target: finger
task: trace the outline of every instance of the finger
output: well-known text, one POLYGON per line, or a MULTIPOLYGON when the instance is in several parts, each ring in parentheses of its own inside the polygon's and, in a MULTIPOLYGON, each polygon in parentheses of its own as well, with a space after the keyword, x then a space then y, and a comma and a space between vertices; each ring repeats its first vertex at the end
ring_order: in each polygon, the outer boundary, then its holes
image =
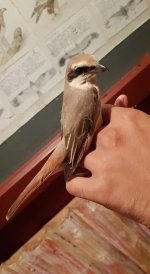
POLYGON ((90 194, 92 191, 92 177, 88 178, 82 177, 76 177, 66 183, 66 188, 69 193, 75 196, 86 199, 90 199, 90 194))
POLYGON ((110 121, 111 111, 112 107, 116 106, 119 107, 128 107, 128 100, 127 96, 122 94, 123 95, 118 96, 116 100, 115 101, 114 105, 108 104, 102 105, 102 113, 103 125, 107 125, 110 121))
POLYGON ((125 95, 120 95, 120 97, 119 95, 115 101, 114 106, 123 107, 128 107, 128 97, 125 95))
POLYGON ((96 167, 98 163, 97 162, 95 159, 95 152, 94 150, 90 152, 84 157, 83 162, 83 164, 84 168, 90 172, 91 173, 93 173, 95 169, 95 165, 96 167))

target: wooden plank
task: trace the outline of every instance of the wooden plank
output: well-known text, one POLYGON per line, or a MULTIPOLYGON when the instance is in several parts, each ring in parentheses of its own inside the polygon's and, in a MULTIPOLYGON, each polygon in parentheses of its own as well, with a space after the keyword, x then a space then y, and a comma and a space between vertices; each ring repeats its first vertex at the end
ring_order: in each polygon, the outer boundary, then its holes
POLYGON ((32 270, 39 274, 44 273, 56 273, 68 274, 72 273, 76 274, 85 273, 97 274, 104 273, 109 273, 116 274, 120 273, 125 274, 138 274, 149 273, 150 269, 150 254, 149 237, 140 225, 109 210, 95 203, 84 200, 83 199, 75 198, 51 220, 4 264, 0 267, 0 271, 15 271, 19 274, 23 273, 28 273, 32 270))

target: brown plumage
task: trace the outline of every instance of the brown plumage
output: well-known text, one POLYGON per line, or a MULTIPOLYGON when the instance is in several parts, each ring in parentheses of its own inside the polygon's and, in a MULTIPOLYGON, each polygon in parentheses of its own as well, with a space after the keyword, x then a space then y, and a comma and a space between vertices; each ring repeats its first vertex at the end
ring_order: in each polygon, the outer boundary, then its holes
POLYGON ((66 69, 65 82, 61 118, 61 129, 62 137, 60 142, 43 167, 19 196, 9 210, 6 217, 7 220, 11 218, 32 193, 51 175, 58 172, 60 170, 64 169, 65 178, 67 182, 74 173, 79 163, 83 156, 88 150, 95 132, 100 126, 102 122, 101 113, 100 95, 98 86, 96 84, 96 73, 107 69, 98 63, 93 55, 81 54, 72 58, 69 62, 66 69))

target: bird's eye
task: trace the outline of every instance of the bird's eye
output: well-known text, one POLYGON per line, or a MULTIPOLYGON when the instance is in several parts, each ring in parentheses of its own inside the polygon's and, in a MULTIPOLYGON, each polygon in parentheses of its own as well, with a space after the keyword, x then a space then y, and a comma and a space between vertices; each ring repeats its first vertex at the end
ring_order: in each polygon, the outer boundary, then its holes
POLYGON ((74 69, 76 70, 75 71, 76 75, 79 75, 83 73, 83 67, 78 67, 74 69))
POLYGON ((96 69, 96 66, 84 66, 82 67, 76 67, 74 71, 75 71, 75 73, 77 76, 83 74, 85 74, 92 71, 96 69))
POLYGON ((74 70, 77 76, 82 74, 86 74, 89 70, 89 67, 88 66, 84 66, 82 67, 78 67, 74 69, 76 70, 74 70))
POLYGON ((90 69, 90 71, 92 71, 96 69, 96 66, 91 66, 90 69))
POLYGON ((94 66, 88 66, 74 67, 68 74, 68 81, 70 81, 75 78, 81 75, 87 74, 90 73, 96 69, 96 66, 92 65, 94 66))

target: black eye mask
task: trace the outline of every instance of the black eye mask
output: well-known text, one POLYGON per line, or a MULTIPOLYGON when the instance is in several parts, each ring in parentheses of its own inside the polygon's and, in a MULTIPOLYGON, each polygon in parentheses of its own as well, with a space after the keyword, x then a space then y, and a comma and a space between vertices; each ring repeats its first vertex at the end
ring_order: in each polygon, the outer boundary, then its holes
POLYGON ((96 67, 94 66, 83 66, 81 67, 77 67, 73 70, 68 73, 68 81, 72 81, 72 80, 80 75, 85 74, 86 74, 93 71, 93 69, 94 71, 96 67))

